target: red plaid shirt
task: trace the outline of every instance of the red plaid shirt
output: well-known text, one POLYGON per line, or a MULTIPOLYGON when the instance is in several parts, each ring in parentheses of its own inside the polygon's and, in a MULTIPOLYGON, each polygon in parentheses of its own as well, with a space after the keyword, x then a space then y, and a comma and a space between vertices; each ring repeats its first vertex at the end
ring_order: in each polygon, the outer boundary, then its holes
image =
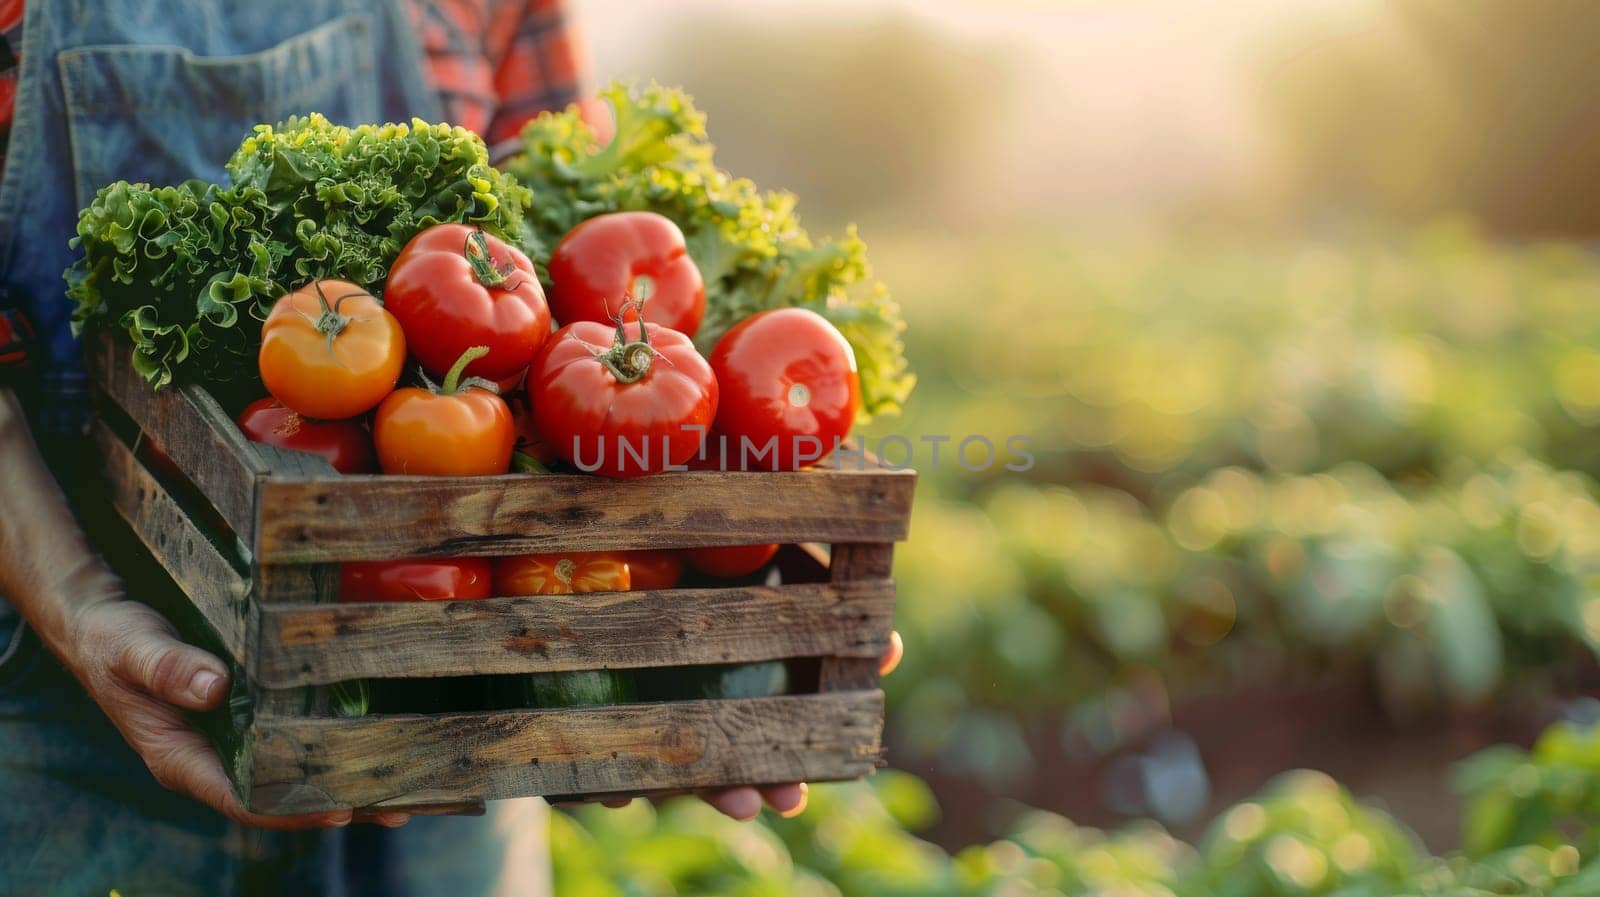
MULTIPOLYGON (((446 121, 473 129, 493 147, 514 137, 524 123, 542 110, 563 108, 581 97, 587 86, 588 61, 562 0, 410 0, 408 7, 424 48, 429 74, 442 99, 446 121)), ((15 53, 20 49, 24 0, 0 0, 0 167, 11 126, 17 71, 15 53)))
POLYGON ((563 0, 413 0, 408 5, 426 55, 429 74, 442 98, 446 120, 478 132, 492 148, 515 137, 525 123, 543 110, 561 109, 578 100, 588 86, 588 59, 563 0))

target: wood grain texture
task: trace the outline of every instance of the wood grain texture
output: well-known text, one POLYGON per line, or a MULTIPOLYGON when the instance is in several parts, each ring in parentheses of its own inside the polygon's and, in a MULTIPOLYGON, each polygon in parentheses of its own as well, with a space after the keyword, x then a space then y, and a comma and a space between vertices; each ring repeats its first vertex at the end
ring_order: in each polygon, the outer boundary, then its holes
POLYGON ((872 690, 818 695, 485 713, 372 717, 354 720, 306 720, 257 716, 249 804, 255 811, 280 814, 371 806, 419 792, 443 793, 478 800, 531 796, 683 789, 747 784, 852 779, 873 771, 879 758, 883 693, 872 690))
POLYGON ((258 669, 262 654, 263 632, 263 615, 275 606, 290 603, 305 605, 328 605, 337 600, 340 570, 338 564, 288 565, 264 565, 257 563, 253 569, 255 611, 251 618, 248 639, 251 667, 251 693, 258 711, 269 714, 325 716, 330 712, 331 696, 325 687, 274 688, 261 681, 258 669))
MULTIPOLYGON (((832 546, 829 569, 830 580, 836 585, 859 581, 886 581, 892 574, 893 544, 836 544, 832 546)), ((820 664, 818 690, 825 693, 879 687, 879 654, 869 659, 841 656, 825 657, 820 664)), ((883 651, 887 649, 888 627, 884 631, 883 651)), ((890 624, 892 625, 892 595, 891 593, 890 624)))
POLYGON ((567 475, 448 478, 397 476, 352 476, 324 479, 266 478, 261 485, 261 519, 255 547, 258 558, 272 563, 301 563, 425 556, 497 556, 570 550, 615 550, 779 542, 892 542, 906 537, 915 482, 913 471, 848 470, 783 473, 689 472, 628 479, 567 475))
POLYGON ((131 367, 131 346, 103 332, 91 341, 89 355, 90 375, 141 430, 155 442, 210 502, 231 528, 250 545, 255 528, 255 479, 267 471, 248 441, 212 397, 197 386, 182 386, 156 391, 131 367))
POLYGON ((430 791, 410 794, 379 803, 365 809, 376 812, 403 812, 415 815, 438 816, 444 815, 459 816, 481 816, 486 814, 486 806, 483 800, 466 799, 452 793, 430 791))
POLYGON ((337 600, 340 569, 338 564, 316 564, 296 565, 258 564, 254 566, 255 597, 262 604, 291 604, 330 603, 337 600))
POLYGON ((262 607, 254 670, 262 684, 277 688, 371 677, 424 677, 658 667, 826 656, 877 658, 887 648, 893 605, 894 583, 882 579, 847 583, 626 592, 503 598, 453 602, 363 603, 262 607))
POLYGON ((319 455, 260 443, 252 443, 252 448, 256 452, 269 475, 278 476, 308 478, 341 476, 328 461, 319 455))
POLYGON ((104 422, 97 420, 92 425, 94 438, 105 461, 110 501, 155 558, 182 589, 215 632, 235 660, 245 659, 249 583, 201 532, 180 505, 165 490, 104 422))

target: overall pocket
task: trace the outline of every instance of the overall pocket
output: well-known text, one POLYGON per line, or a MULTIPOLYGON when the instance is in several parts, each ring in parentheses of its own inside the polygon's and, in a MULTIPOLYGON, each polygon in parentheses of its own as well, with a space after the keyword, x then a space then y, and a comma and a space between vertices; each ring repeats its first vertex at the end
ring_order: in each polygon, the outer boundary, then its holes
POLYGON ((200 56, 180 47, 128 45, 85 46, 61 52, 57 58, 69 128, 76 198, 80 206, 87 205, 100 187, 117 180, 171 185, 193 177, 225 183, 224 163, 257 123, 277 123, 291 114, 320 112, 341 125, 369 122, 378 116, 381 91, 377 82, 372 18, 352 12, 260 52, 237 56, 200 56))

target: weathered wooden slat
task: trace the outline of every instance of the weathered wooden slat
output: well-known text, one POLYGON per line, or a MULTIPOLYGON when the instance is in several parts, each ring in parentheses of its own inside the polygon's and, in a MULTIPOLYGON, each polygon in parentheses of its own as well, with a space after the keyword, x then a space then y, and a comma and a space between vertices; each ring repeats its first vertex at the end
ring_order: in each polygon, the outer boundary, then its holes
POLYGON ((267 471, 247 440, 213 398, 201 388, 190 385, 155 391, 131 368, 131 347, 105 333, 90 342, 90 372, 103 390, 149 438, 153 440, 204 495, 233 530, 250 545, 255 528, 255 488, 257 476, 267 471))
POLYGON ((295 565, 257 564, 254 569, 256 599, 263 604, 295 604, 332 602, 337 599, 340 569, 338 564, 315 564, 295 565))
MULTIPOLYGON (((858 581, 887 581, 892 573, 893 544, 836 544, 832 546, 829 571, 831 580, 836 586, 858 581)), ((883 638, 879 652, 870 658, 843 656, 824 657, 821 663, 819 674, 819 692, 845 691, 877 687, 879 682, 879 658, 888 645, 889 627, 885 626, 881 634, 883 638)), ((891 586, 891 622, 893 595, 891 586)))
POLYGON ((273 476, 262 481, 260 530, 256 542, 257 557, 271 563, 299 563, 423 556, 498 555, 560 551, 665 548, 774 542, 892 542, 906 537, 915 473, 847 470, 785 473, 687 472, 620 480, 574 475, 443 478, 399 476, 352 476, 333 479, 281 479, 273 476))
POLYGON ((245 659, 249 583, 194 524, 187 514, 103 421, 96 420, 91 427, 106 467, 110 501, 147 548, 198 609, 236 661, 245 659))
POLYGON ((416 815, 482 816, 487 812, 483 800, 466 799, 451 793, 430 791, 411 794, 385 801, 364 809, 376 812, 404 812, 416 815))
POLYGON ((327 477, 336 477, 340 475, 325 458, 315 454, 259 443, 253 443, 252 447, 259 457, 268 474, 273 476, 306 478, 327 477))
POLYGON ((879 757, 883 695, 878 690, 819 695, 627 705, 556 710, 375 717, 352 720, 310 720, 257 716, 249 806, 260 813, 296 813, 381 804, 422 790, 484 800, 529 795, 580 794, 849 779, 872 772, 879 757))
POLYGON ((264 637, 263 617, 271 608, 287 604, 310 605, 329 605, 338 598, 339 568, 338 564, 294 565, 263 565, 258 563, 253 567, 254 593, 256 612, 252 615, 249 635, 252 681, 252 697, 259 712, 289 715, 326 716, 329 711, 331 696, 326 688, 320 686, 281 688, 271 687, 260 679, 259 667, 264 637))
POLYGON ((887 648, 893 605, 893 583, 887 580, 779 586, 669 590, 484 599, 474 601, 267 606, 261 609, 255 672, 263 684, 276 688, 370 677, 424 677, 657 667, 825 656, 876 658, 887 648))

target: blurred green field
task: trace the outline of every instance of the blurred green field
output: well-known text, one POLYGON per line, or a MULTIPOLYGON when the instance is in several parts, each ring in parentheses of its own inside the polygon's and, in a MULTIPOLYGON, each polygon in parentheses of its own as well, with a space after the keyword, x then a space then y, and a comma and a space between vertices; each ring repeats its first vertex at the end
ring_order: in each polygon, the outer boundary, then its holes
POLYGON ((894 732, 902 748, 933 753, 1000 781, 1026 772, 1017 718, 1104 707, 1131 681, 1146 688, 1152 671, 1175 694, 1305 680, 1352 666, 1368 668, 1393 710, 1471 705, 1541 689, 1583 663, 1600 639, 1600 605, 1591 588, 1600 569, 1600 510, 1592 477, 1600 471, 1600 262, 1571 243, 1497 247, 1457 221, 1356 246, 1241 238, 1088 237, 1038 232, 973 241, 889 237, 871 243, 879 274, 892 284, 910 322, 908 347, 921 383, 902 418, 874 424, 869 442, 895 432, 913 439, 922 476, 912 538, 898 553, 899 621, 909 648, 904 671, 890 680, 894 732), (937 471, 924 434, 1027 436, 1037 465, 1027 472, 963 470, 944 443, 937 471), (949 753, 951 742, 970 745, 971 758, 949 753))
POLYGON ((865 783, 819 787, 806 814, 759 825, 737 824, 697 801, 683 797, 656 807, 641 801, 621 810, 590 807, 554 817, 552 839, 556 892, 564 897, 1062 897, 1307 897, 1311 895, 1477 897, 1504 894, 1586 897, 1600 888, 1600 865, 1586 865, 1600 839, 1600 736, 1560 726, 1547 733, 1532 753, 1506 748, 1483 752, 1457 767, 1458 785, 1467 798, 1465 851, 1432 857, 1405 824, 1371 802, 1358 800, 1326 775, 1302 770, 1277 776, 1261 793, 1222 812, 1193 846, 1173 837, 1155 823, 1141 822, 1111 833, 1081 826, 1049 812, 1020 812, 1002 838, 949 854, 912 834, 937 818, 938 805, 925 786, 905 774, 886 772, 865 783))
POLYGON ((1572 895, 1600 893, 1600 782, 1592 723, 1600 680, 1600 263, 1586 245, 1531 237, 1596 233, 1596 93, 1581 76, 1600 12, 1580 5, 1243 3, 1183 16, 1164 3, 775 5, 733 16, 731 3, 697 0, 656 18, 673 40, 612 39, 601 66, 685 84, 709 114, 723 165, 796 192, 814 231, 855 219, 909 324, 905 342, 920 384, 901 417, 873 422, 867 442, 922 472, 910 539, 895 555, 906 662, 889 679, 888 762, 926 777, 938 799, 904 775, 818 790, 812 811, 756 831, 735 828, 688 804, 568 818, 556 860, 563 894, 962 895, 1572 895), (1449 773, 1452 763, 1497 740, 1527 743, 1560 716, 1579 724, 1551 730, 1531 756, 1506 747, 1449 773), (953 454, 967 436, 985 436, 1000 456, 983 472, 963 470, 953 454), (1006 470, 1008 438, 1027 437, 1032 469, 1006 470))
MULTIPOLYGON (((919 386, 901 417, 873 422, 866 440, 905 437, 921 476, 911 539, 896 554, 906 662, 889 680, 891 761, 1053 801, 1026 783, 1057 755, 1036 757, 1029 729, 1056 722, 1087 765, 1150 733, 1152 719, 1191 699, 1353 679, 1398 723, 1535 705, 1583 680, 1600 645, 1600 439, 1600 262, 1576 244, 1497 245, 1456 221, 1342 245, 1249 236, 1091 235, 1035 230, 983 237, 866 232, 878 272, 904 307, 919 386), (1035 462, 1030 471, 966 471, 949 453, 972 433, 997 444, 1025 435, 1035 462), (947 436, 937 466, 927 436, 947 436)), ((1507 747, 1481 755, 1456 773, 1462 852, 1432 857, 1398 807, 1361 802, 1321 773, 1284 773, 1255 798, 1217 812, 1191 847, 1148 820, 1107 834, 1007 800, 980 809, 996 840, 950 854, 913 835, 938 820, 938 800, 913 777, 889 772, 868 785, 819 786, 805 816, 744 830, 689 802, 562 817, 556 835, 557 881, 562 895, 1186 895, 1595 894, 1600 867, 1586 865, 1600 846, 1600 740, 1583 727, 1551 729, 1532 756, 1507 747)), ((1395 757, 1394 779, 1416 776, 1405 758, 1395 757)), ((1450 794, 1426 799, 1453 817, 1450 794)))

